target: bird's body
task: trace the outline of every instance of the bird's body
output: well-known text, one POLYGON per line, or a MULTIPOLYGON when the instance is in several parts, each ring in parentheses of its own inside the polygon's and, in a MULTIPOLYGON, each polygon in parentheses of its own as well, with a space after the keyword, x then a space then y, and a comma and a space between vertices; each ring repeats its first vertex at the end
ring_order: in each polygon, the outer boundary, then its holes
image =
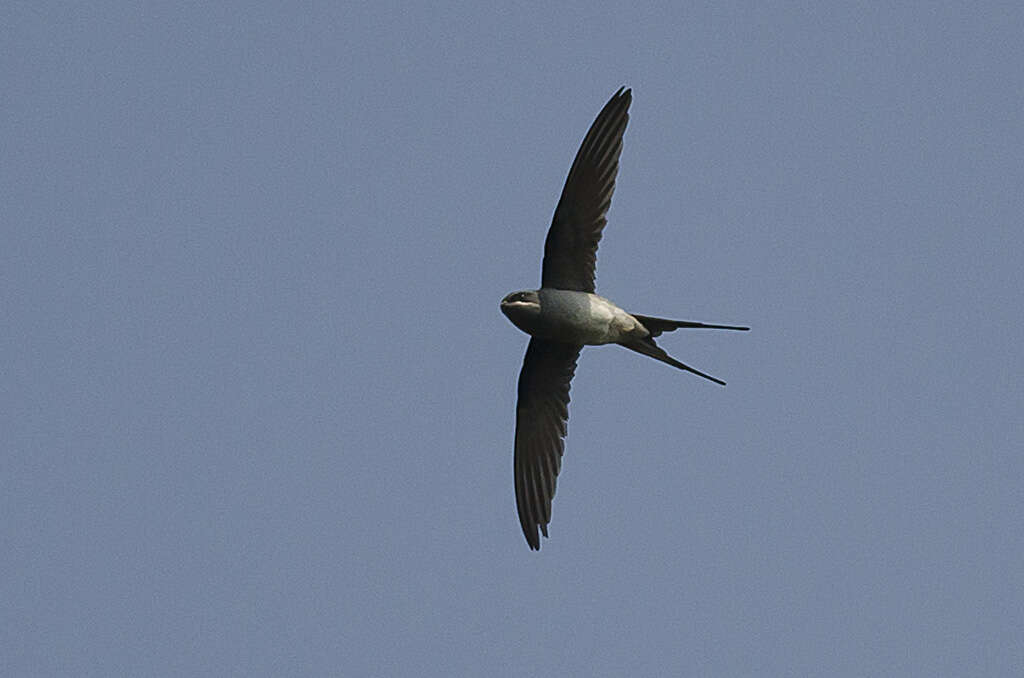
POLYGON ((536 290, 537 302, 509 301, 509 297, 524 293, 513 293, 503 301, 501 307, 506 316, 520 329, 534 337, 582 345, 600 345, 647 337, 649 333, 637 319, 607 299, 592 293, 548 288, 536 290))
POLYGON ((540 549, 538 530, 546 536, 567 430, 569 387, 583 345, 616 344, 723 385, 722 381, 671 358, 654 341, 655 336, 681 328, 702 328, 744 330, 749 328, 666 319, 629 313, 594 291, 596 254, 614 187, 632 92, 620 89, 599 113, 584 140, 569 173, 545 243, 541 289, 509 293, 501 302, 501 309, 514 325, 531 336, 518 383, 514 470, 516 498, 521 527, 531 549, 540 549))

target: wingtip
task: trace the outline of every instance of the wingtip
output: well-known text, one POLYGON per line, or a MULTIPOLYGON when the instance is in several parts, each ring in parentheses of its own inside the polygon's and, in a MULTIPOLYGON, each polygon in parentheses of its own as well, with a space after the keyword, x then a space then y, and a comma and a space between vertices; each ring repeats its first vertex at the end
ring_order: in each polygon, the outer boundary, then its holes
POLYGON ((522 524, 523 532, 526 541, 531 550, 535 551, 539 551, 541 547, 541 535, 548 539, 547 525, 539 522, 531 525, 522 524))
POLYGON ((628 121, 628 110, 632 102, 632 90, 626 86, 621 86, 611 98, 606 105, 606 109, 614 108, 622 111, 628 121))
POLYGON ((546 526, 539 523, 535 523, 531 520, 520 515, 520 523, 525 540, 532 551, 539 551, 541 541, 540 534, 542 531, 547 538, 546 530, 546 526))

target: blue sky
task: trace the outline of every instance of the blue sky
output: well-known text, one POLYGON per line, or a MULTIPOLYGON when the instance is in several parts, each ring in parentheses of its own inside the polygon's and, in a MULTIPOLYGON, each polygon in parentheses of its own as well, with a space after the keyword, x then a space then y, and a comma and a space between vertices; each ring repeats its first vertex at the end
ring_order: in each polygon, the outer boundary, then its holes
POLYGON ((1024 672, 1024 401, 1021 309, 1024 194, 1024 11, 1014 3, 823 3, 525 7, 304 4, 10 3, 0 13, 0 194, 0 356, 0 511, 0 670, 5 675, 865 676, 1018 675, 1024 672), (572 157, 599 108, 623 84, 635 91, 617 186, 598 260, 598 291, 635 313, 751 325, 750 334, 677 332, 660 340, 671 355, 730 382, 725 389, 616 347, 586 348, 573 384, 567 447, 548 541, 531 553, 518 528, 511 480, 515 385, 527 339, 498 312, 504 293, 538 285, 543 239, 572 157))

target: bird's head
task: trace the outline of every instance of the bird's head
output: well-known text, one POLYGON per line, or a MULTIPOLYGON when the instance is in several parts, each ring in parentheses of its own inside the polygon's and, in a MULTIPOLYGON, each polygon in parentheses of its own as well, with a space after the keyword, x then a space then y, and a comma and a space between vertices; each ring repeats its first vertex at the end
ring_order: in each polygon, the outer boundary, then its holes
POLYGON ((530 320, 540 315, 541 310, 538 292, 534 290, 513 292, 507 295, 501 301, 501 310, 512 323, 527 332, 524 326, 531 326, 530 320))

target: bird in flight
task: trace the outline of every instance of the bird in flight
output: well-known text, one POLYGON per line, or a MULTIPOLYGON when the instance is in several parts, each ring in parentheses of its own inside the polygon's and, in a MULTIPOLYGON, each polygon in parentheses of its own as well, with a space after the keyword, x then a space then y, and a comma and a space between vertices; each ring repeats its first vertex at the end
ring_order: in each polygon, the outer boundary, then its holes
POLYGON ((601 110, 585 137, 571 167, 545 241, 540 289, 509 293, 501 302, 501 310, 515 326, 531 336, 519 378, 514 449, 515 494, 520 525, 531 549, 540 550, 539 530, 546 538, 567 429, 570 384, 582 346, 614 343, 724 386, 725 382, 670 357, 654 340, 660 334, 682 328, 745 330, 750 328, 665 319, 629 313, 595 292, 596 253, 611 201, 632 96, 630 89, 620 88, 601 110))

